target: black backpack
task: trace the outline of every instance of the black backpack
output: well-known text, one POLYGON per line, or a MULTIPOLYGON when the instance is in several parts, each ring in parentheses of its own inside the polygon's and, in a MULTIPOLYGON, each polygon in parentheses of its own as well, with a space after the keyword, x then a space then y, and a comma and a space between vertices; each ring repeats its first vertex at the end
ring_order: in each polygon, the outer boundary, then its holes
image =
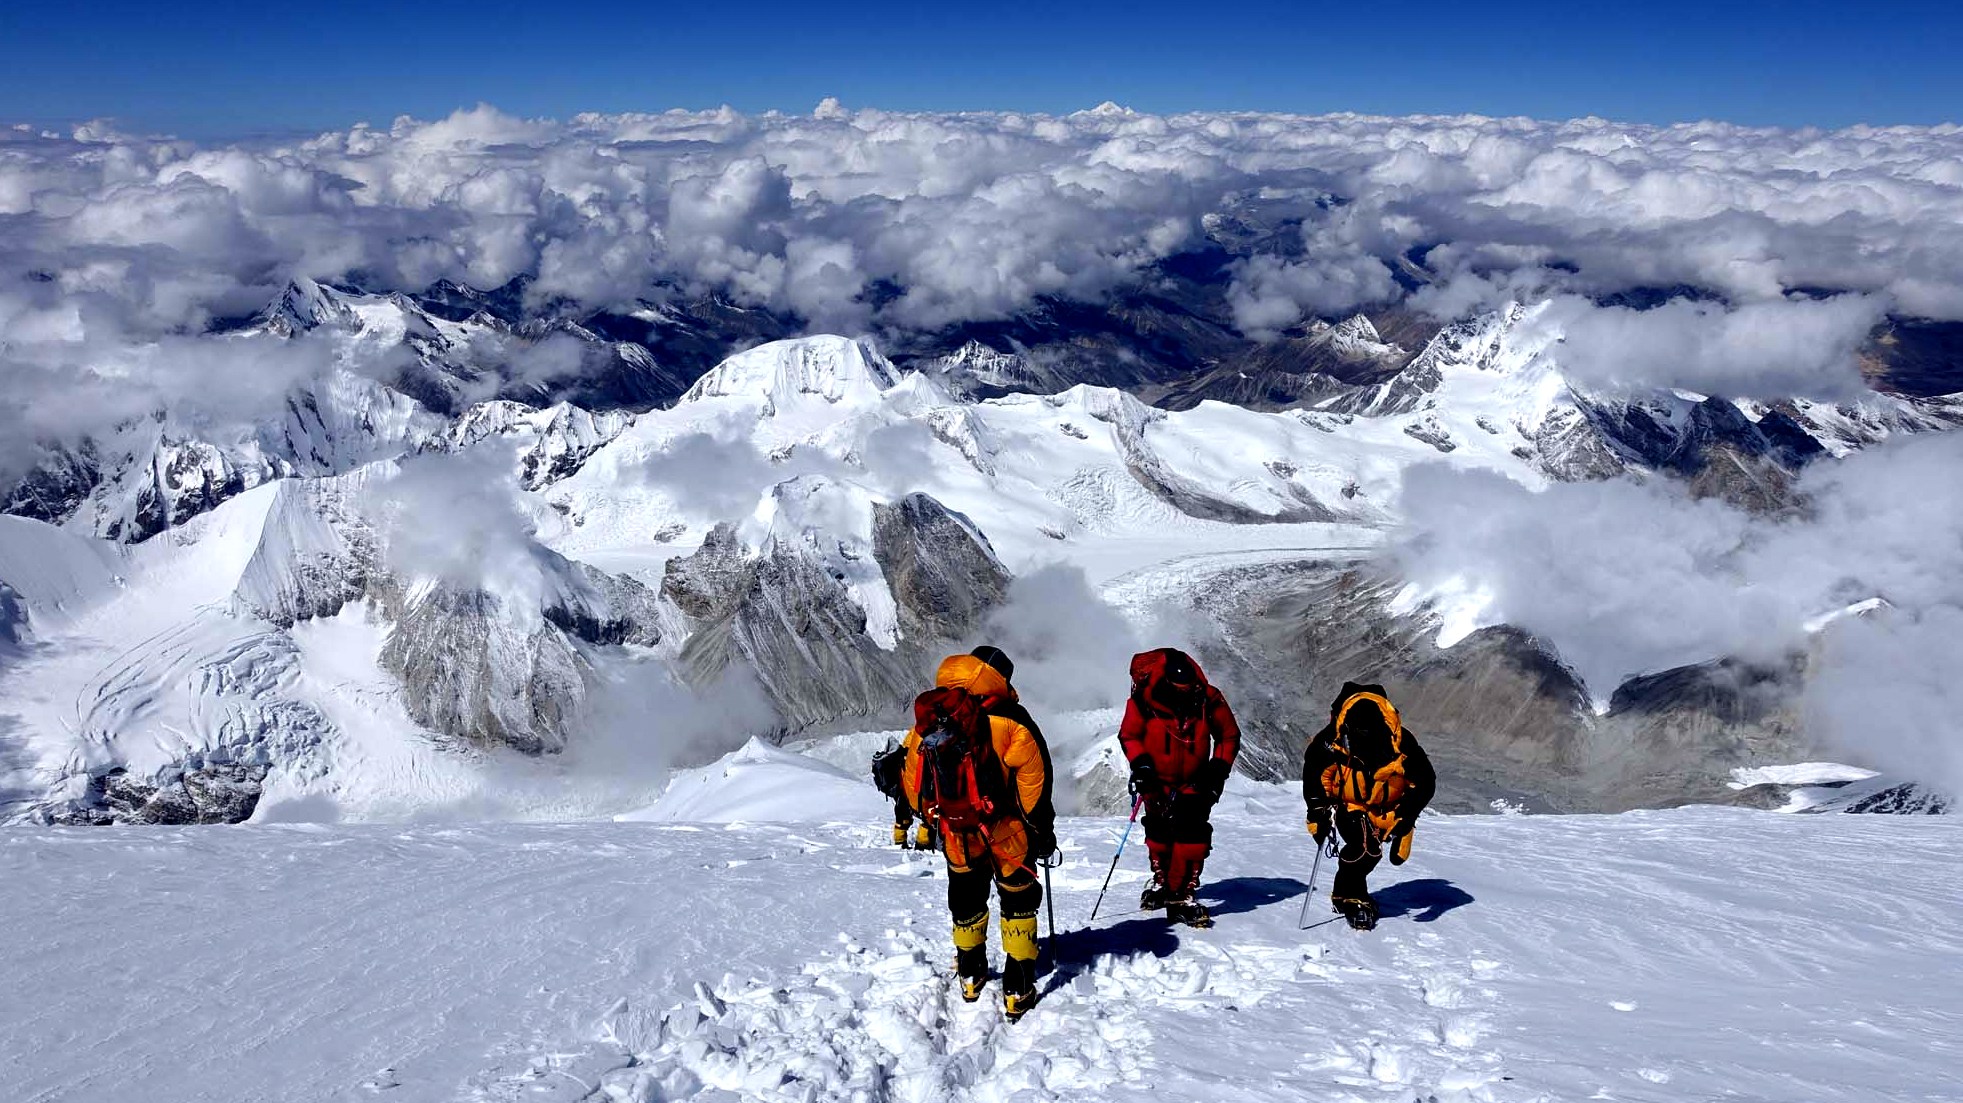
POLYGON ((907 800, 902 777, 906 761, 905 747, 895 742, 889 744, 885 749, 875 753, 871 761, 872 779, 878 790, 889 799, 899 802, 907 800))

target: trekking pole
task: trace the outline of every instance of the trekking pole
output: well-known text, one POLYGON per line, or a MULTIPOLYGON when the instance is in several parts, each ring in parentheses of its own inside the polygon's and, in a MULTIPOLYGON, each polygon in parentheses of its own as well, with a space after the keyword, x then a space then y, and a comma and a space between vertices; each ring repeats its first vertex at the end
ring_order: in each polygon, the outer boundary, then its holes
POLYGON ((1110 883, 1129 836, 1130 831, 1137 818, 1143 799, 1142 795, 1134 798, 1134 804, 1128 822, 1113 859, 1104 884, 1094 905, 1090 920, 1094 921, 1110 883))
POLYGON ((1050 874, 1057 856, 1054 851, 1040 863, 1043 869, 1044 883, 1044 893, 1048 916, 1048 935, 1046 939, 1046 945, 1054 940, 1056 933, 1054 913, 1054 894, 1050 874))
MULTIPOLYGON (((1328 847, 1323 841, 1318 840, 1316 844, 1316 855, 1312 867, 1311 879, 1305 894, 1304 902, 1298 922, 1298 930, 1305 928, 1310 905, 1314 895, 1315 885, 1319 871, 1319 865, 1328 847)), ((1333 826, 1329 833, 1333 843, 1333 826)))

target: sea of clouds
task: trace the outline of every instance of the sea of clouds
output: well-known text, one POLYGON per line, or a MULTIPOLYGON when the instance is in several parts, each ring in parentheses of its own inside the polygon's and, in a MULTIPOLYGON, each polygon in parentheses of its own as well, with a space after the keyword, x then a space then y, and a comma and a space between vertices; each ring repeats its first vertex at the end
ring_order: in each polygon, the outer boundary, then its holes
POLYGON ((528 274, 532 298, 622 308, 682 287, 792 312, 820 330, 921 327, 1011 315, 1042 295, 1094 300, 1200 240, 1207 217, 1251 204, 1305 219, 1287 254, 1245 259, 1233 274, 1232 309, 1249 334, 1404 297, 1391 271, 1416 249, 1434 277, 1414 305, 1453 318, 1507 299, 1687 284, 1740 304, 1779 301, 1798 288, 1865 293, 1898 314, 1963 319, 1963 128, 1858 128, 1832 132, 1453 117, 1142 115, 1111 107, 1064 116, 846 111, 829 100, 811 116, 743 115, 731 110, 525 120, 483 106, 434 121, 403 119, 287 143, 217 146, 126 135, 99 123, 56 134, 21 126, 0 136, 0 337, 11 347, 45 342, 150 340, 258 309, 293 275, 414 291, 443 278, 487 290, 528 274), (866 290, 884 280, 902 293, 875 309, 866 290))
POLYGON ((156 407, 246 419, 325 366, 317 350, 261 344, 240 352, 195 339, 217 322, 259 311, 295 276, 415 293, 443 278, 488 291, 523 275, 534 307, 601 310, 708 291, 798 317, 813 331, 880 334, 1011 316, 1044 296, 1096 301, 1242 219, 1284 231, 1232 265, 1226 303, 1243 333, 1265 339, 1304 319, 1399 301, 1441 318, 1459 318, 1508 300, 1563 296, 1573 364, 1590 381, 1684 386, 1717 393, 1844 392, 1855 378, 1848 353, 1883 314, 1963 319, 1963 128, 1856 128, 1833 132, 1463 117, 1142 115, 1109 106, 1065 116, 847 111, 829 100, 810 116, 709 111, 529 120, 482 106, 430 122, 403 118, 293 141, 210 145, 124 133, 99 122, 56 133, 25 125, 0 130, 0 435, 16 442, 69 438, 156 407), (1625 288, 1683 286, 1721 299, 1640 314, 1594 301, 1625 288), (1392 273, 1422 261, 1424 285, 1410 292, 1392 273))

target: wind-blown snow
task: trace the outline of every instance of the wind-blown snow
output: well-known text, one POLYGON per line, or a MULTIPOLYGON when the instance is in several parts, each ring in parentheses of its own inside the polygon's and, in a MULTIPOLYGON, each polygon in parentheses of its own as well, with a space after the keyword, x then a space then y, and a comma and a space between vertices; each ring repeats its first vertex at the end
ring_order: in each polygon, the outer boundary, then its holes
POLYGON ((1876 771, 1835 763, 1810 762, 1795 764, 1737 768, 1732 771, 1732 787, 1739 788, 1768 784, 1794 786, 1823 784, 1864 780, 1876 776, 1876 771))
POLYGON ((678 822, 737 823, 801 822, 821 817, 847 822, 876 822, 891 813, 891 803, 866 784, 864 770, 848 773, 845 769, 753 739, 742 748, 704 767, 676 772, 658 801, 649 807, 615 816, 621 822, 678 822))

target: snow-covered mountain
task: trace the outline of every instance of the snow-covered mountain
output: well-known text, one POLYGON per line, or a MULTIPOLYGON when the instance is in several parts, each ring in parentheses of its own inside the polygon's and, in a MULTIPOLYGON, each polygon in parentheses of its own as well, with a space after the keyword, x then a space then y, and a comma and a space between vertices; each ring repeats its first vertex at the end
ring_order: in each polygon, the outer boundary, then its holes
MULTIPOLYGON (((988 636, 1060 655, 1116 604, 1090 650, 1115 656, 1150 636, 1196 646, 1254 716, 1247 769, 1280 778, 1342 673, 1328 655, 1331 632, 1357 641, 1344 662, 1400 678, 1436 726, 1474 734, 1454 775, 1461 805, 1508 798, 1547 808, 1613 808, 1722 795, 1727 770, 1814 753, 1799 725, 1776 702, 1741 736, 1736 701, 1711 709, 1709 688, 1582 689, 1545 644, 1492 633, 1438 648, 1439 609, 1394 605, 1398 587, 1364 562, 1399 520, 1403 473, 1422 461, 1493 472, 1529 487, 1634 472, 1698 480, 1692 487, 1772 512, 1790 507, 1789 476, 1808 462, 1963 421, 1963 400, 1879 394, 1854 403, 1743 403, 1680 393, 1602 396, 1570 383, 1556 335, 1522 305, 1436 332, 1412 354, 1362 317, 1310 326, 1297 339, 1337 366, 1310 401, 1273 412, 1213 400, 1167 409, 1110 386, 974 396, 1046 376, 975 341, 924 371, 902 370, 868 341, 824 336, 763 344, 729 357, 673 391, 669 407, 528 406, 510 394, 568 394, 578 379, 630 377, 647 355, 580 329, 509 322, 488 301, 371 296, 299 282, 249 325, 210 340, 325 343, 330 371, 296 391, 278 424, 223 429, 150 420, 48 457, 14 494, 0 569, 8 654, 0 668, 7 814, 90 821, 236 819, 258 807, 325 798, 346 816, 390 816, 422 804, 463 801, 557 768, 511 756, 623 754, 647 765, 650 785, 672 759, 693 760, 751 738, 893 724, 937 656, 988 636), (57 586, 35 579, 49 557, 105 565, 57 586), (1080 580, 1057 602, 1017 597, 1061 573, 1080 580), (1635 745, 1669 747, 1668 766, 1644 768, 1635 745), (1502 708, 1495 694, 1524 685, 1532 709, 1502 708), (1593 715, 1608 694, 1645 704, 1593 715)), ((1105 669, 1053 694, 1070 751, 1090 753, 1124 687, 1105 669)), ((604 786, 568 801, 583 808, 632 796, 604 786)), ((1093 807, 1112 780, 1087 770, 1083 798, 1093 807)), ((515 814, 566 807, 528 792, 515 814)))

